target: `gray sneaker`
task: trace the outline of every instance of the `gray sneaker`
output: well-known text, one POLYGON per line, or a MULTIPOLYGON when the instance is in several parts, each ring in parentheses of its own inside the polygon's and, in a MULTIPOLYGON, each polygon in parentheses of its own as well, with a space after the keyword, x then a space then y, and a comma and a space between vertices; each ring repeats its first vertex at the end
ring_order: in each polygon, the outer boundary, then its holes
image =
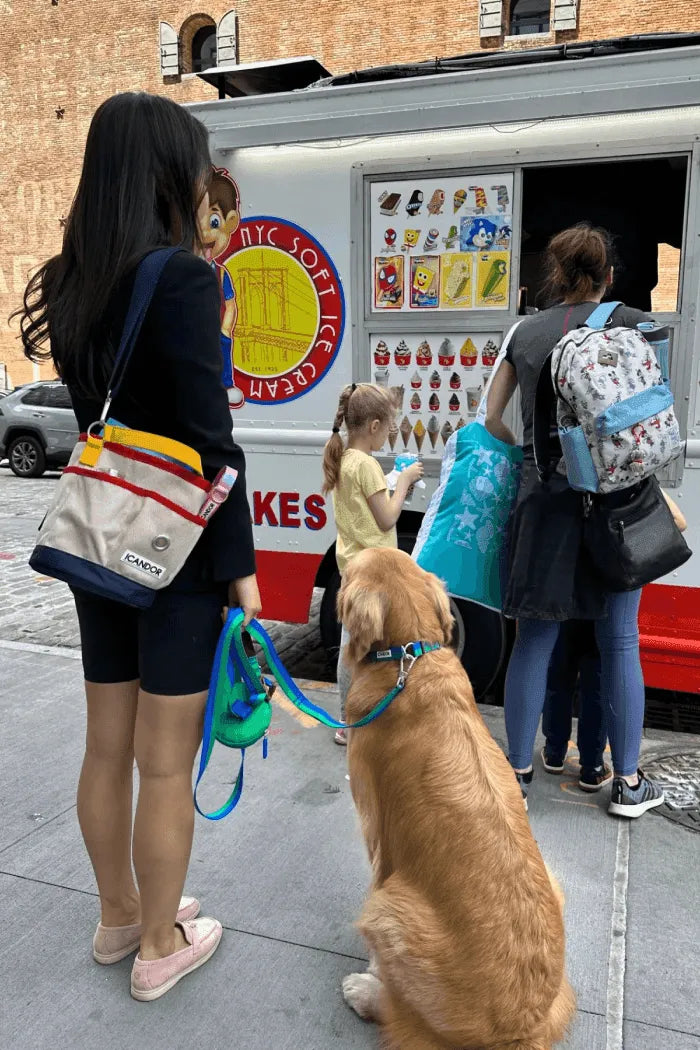
POLYGON ((665 801, 663 791, 655 784, 646 778, 642 770, 638 770, 638 785, 632 789, 622 777, 614 777, 610 803, 608 809, 609 814, 630 818, 636 818, 642 815, 646 810, 661 805, 665 801))

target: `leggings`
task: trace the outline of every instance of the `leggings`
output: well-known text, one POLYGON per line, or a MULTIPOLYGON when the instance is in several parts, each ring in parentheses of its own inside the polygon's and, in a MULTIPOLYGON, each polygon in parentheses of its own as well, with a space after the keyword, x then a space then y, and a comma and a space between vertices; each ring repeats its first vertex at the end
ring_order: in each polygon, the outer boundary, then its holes
MULTIPOLYGON (((633 775, 637 769, 642 733, 645 694, 639 654, 638 613, 641 595, 639 591, 614 593, 608 596, 607 616, 595 621, 596 638, 601 660, 601 694, 615 773, 622 776, 633 775)), ((558 621, 522 619, 518 621, 518 633, 507 672, 505 692, 505 715, 510 761, 515 770, 531 767, 536 734, 545 696, 549 663, 561 629, 558 621)))

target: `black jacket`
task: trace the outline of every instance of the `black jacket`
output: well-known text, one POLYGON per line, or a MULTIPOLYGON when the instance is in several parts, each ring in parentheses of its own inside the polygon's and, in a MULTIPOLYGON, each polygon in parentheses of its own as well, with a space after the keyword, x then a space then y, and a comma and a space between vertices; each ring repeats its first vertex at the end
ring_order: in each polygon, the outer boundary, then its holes
MULTIPOLYGON (((250 575, 255 571, 251 516, 246 494, 245 461, 243 451, 233 440, 231 416, 223 383, 220 341, 220 297, 218 280, 208 264, 191 253, 180 251, 169 260, 158 284, 119 393, 111 406, 110 416, 126 426, 171 438, 194 448, 200 454, 205 478, 212 481, 222 466, 231 465, 239 474, 228 499, 213 516, 187 562, 170 587, 179 591, 218 589, 229 581, 250 575)), ((106 323, 113 349, 118 344, 133 285, 133 275, 119 292, 106 323)), ((82 396, 67 382, 81 433, 100 417, 103 401, 82 396)))

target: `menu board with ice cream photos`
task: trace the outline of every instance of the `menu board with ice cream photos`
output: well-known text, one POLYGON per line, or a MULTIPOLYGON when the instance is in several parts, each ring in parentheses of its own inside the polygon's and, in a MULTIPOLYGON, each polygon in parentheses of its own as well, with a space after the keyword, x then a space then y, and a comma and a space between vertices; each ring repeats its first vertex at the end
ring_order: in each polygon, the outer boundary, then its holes
POLYGON ((500 333, 450 333, 389 336, 385 333, 370 336, 373 382, 395 390, 399 406, 396 431, 390 434, 384 453, 413 452, 427 458, 440 458, 450 436, 459 428, 474 420, 482 394, 496 359, 502 338, 500 333))
POLYGON ((508 310, 510 297, 513 173, 486 174, 464 174, 447 178, 431 177, 371 183, 370 257, 373 312, 402 311, 508 310))

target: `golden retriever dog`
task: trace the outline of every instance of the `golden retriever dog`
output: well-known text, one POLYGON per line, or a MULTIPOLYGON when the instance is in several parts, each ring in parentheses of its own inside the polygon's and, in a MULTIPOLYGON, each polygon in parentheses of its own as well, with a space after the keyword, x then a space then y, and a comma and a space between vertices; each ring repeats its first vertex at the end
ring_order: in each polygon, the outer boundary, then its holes
POLYGON ((338 601, 339 614, 351 637, 346 656, 354 672, 345 715, 349 723, 357 721, 397 684, 399 661, 368 662, 367 653, 420 640, 444 646, 417 659, 407 675, 405 687, 379 719, 349 733, 348 754, 350 784, 371 861, 373 875, 370 893, 358 924, 370 948, 369 972, 350 975, 342 982, 345 999, 361 1017, 379 1022, 386 1050, 548 1050, 562 1039, 575 1009, 575 998, 565 975, 562 894, 546 868, 530 830, 520 790, 508 762, 484 724, 458 656, 449 647, 452 625, 448 599, 440 580, 421 569, 403 551, 370 549, 357 556, 346 571, 338 601))

